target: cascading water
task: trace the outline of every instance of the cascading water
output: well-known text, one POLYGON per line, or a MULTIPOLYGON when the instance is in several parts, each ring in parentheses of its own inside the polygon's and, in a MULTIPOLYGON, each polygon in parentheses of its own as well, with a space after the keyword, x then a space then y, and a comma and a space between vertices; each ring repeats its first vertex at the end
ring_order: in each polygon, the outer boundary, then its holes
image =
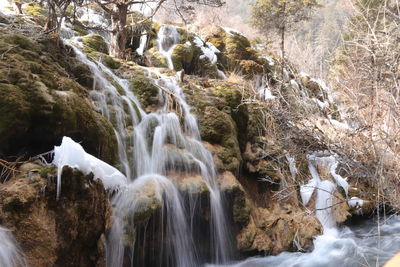
POLYGON ((158 40, 157 38, 159 52, 164 56, 167 61, 168 67, 170 69, 174 69, 172 58, 172 55, 175 45, 179 43, 181 38, 181 37, 176 28, 176 27, 164 25, 160 29, 158 33, 158 40))
MULTIPOLYGON (((229 266, 232 267, 263 267, 267 266, 290 267, 333 267, 340 266, 349 267, 372 266, 381 266, 400 250, 399 243, 400 236, 399 232, 400 224, 400 217, 396 216, 378 222, 381 230, 371 221, 356 226, 352 229, 348 227, 337 228, 335 221, 333 210, 335 203, 334 194, 338 185, 341 186, 347 195, 348 185, 345 179, 335 172, 338 165, 336 156, 326 151, 321 151, 308 155, 309 168, 312 178, 309 182, 301 187, 300 191, 303 202, 306 206, 315 191, 316 195, 315 204, 316 216, 323 227, 323 235, 316 237, 314 241, 314 249, 311 253, 289 252, 284 252, 276 256, 250 258, 229 266), (332 178, 320 177, 319 170, 325 170, 325 175, 329 174, 332 178)), ((349 199, 349 206, 362 205, 362 200, 358 199, 349 199)))
MULTIPOLYGON (((136 240, 138 227, 141 222, 140 214, 146 207, 158 212, 160 228, 152 234, 159 244, 159 261, 155 260, 159 265, 182 266, 196 266, 207 260, 197 246, 195 223, 192 218, 198 211, 200 203, 198 199, 184 196, 177 188, 179 181, 171 179, 169 174, 180 173, 185 177, 192 174, 199 174, 209 193, 210 223, 209 235, 211 240, 208 246, 214 255, 207 259, 219 263, 226 262, 229 257, 228 244, 229 244, 221 195, 216 182, 216 171, 211 153, 202 145, 196 119, 185 100, 182 90, 175 79, 152 70, 148 70, 148 77, 159 89, 160 108, 155 112, 146 114, 129 88, 129 82, 118 77, 102 64, 88 59, 80 50, 75 40, 68 42, 73 46, 78 59, 89 67, 94 77, 94 85, 90 95, 94 105, 114 126, 118 144, 121 169, 128 179, 128 184, 117 192, 111 200, 114 221, 108 237, 107 246, 107 266, 120 266, 135 262, 141 265, 147 265, 146 260, 141 259, 143 252, 136 252, 134 249, 145 245, 146 240, 136 240), (181 116, 170 111, 173 107, 177 108, 181 116)), ((181 37, 174 27, 163 27, 159 36, 160 51, 169 52, 181 37)), ((172 62, 169 55, 170 67, 172 62)), ((149 259, 152 255, 146 255, 149 259)))
POLYGON ((20 254, 19 249, 13 236, 10 231, 0 226, 0 266, 5 267, 23 267, 28 266, 23 256, 20 254))

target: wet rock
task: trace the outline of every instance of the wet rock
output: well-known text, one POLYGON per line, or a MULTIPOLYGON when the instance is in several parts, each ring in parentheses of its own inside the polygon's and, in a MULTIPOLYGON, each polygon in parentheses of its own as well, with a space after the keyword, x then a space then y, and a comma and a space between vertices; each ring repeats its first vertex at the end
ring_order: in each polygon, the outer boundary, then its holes
POLYGON ((83 43, 84 44, 95 51, 100 52, 106 54, 108 54, 108 47, 102 36, 101 36, 97 34, 90 34, 81 38, 81 40, 83 43))
POLYGON ((111 124, 102 116, 93 110, 91 104, 86 98, 88 90, 78 83, 72 78, 75 72, 78 81, 87 86, 91 86, 93 79, 87 75, 88 69, 74 61, 68 54, 67 47, 58 47, 56 42, 41 39, 40 43, 32 41, 23 35, 5 34, 0 39, 0 43, 5 45, 5 49, 12 47, 4 56, 0 64, 0 92, 2 96, 0 100, 0 155, 4 156, 15 155, 22 153, 33 155, 49 151, 60 142, 62 136, 67 135, 83 142, 90 153, 110 163, 114 162, 116 158, 116 141, 111 124))
MULTIPOLYGON (((59 201, 55 201, 56 191, 56 185, 53 179, 49 179, 40 175, 29 179, 29 172, 35 167, 41 174, 44 168, 35 164, 23 164, 20 169, 20 175, 8 181, 0 187, 0 222, 12 230, 26 257, 30 266, 105 266, 103 243, 100 241, 109 223, 109 207, 106 192, 100 180, 94 180, 92 175, 84 176, 81 172, 65 167, 62 174, 62 186, 63 190, 59 201)), ((51 174, 55 177, 55 168, 51 174)))

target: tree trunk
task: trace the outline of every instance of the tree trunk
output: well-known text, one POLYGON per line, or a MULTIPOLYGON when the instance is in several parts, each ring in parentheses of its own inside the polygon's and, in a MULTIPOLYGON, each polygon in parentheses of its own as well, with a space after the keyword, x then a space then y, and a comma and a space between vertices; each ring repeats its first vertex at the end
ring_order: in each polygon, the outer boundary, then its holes
POLYGON ((17 1, 13 3, 15 13, 21 15, 23 14, 22 7, 22 3, 18 1, 17 1))
POLYGON ((120 58, 124 57, 126 42, 127 42, 127 35, 126 26, 128 9, 128 5, 120 4, 119 6, 118 4, 114 13, 111 18, 112 20, 112 29, 110 41, 110 49, 109 54, 114 57, 120 58))
POLYGON ((281 29, 281 87, 282 89, 284 84, 285 78, 285 29, 285 24, 281 29))
MULTIPOLYGON (((282 22, 281 31, 281 90, 283 89, 285 80, 285 40, 286 22, 286 18, 284 17, 282 22)), ((286 3, 283 3, 283 14, 285 17, 286 13, 286 3)))

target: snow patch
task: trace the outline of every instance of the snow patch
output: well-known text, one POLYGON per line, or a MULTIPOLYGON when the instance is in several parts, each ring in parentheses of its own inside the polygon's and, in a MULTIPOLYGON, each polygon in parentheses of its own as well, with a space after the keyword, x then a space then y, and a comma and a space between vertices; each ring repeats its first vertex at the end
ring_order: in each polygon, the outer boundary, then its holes
POLYGON ((212 43, 208 42, 205 43, 200 37, 196 36, 194 39, 194 42, 198 48, 199 47, 202 51, 203 55, 200 56, 200 59, 207 58, 208 58, 213 65, 215 65, 217 62, 217 57, 216 53, 220 53, 220 52, 212 43))
POLYGON ((54 155, 53 164, 57 166, 58 169, 57 174, 57 198, 58 200, 61 190, 61 176, 63 167, 67 166, 78 169, 86 175, 90 173, 94 174, 95 179, 101 179, 106 189, 116 189, 127 184, 127 178, 122 173, 112 166, 89 154, 85 152, 81 145, 75 142, 69 137, 64 136, 61 145, 54 147, 54 155))
POLYGON ((363 206, 364 200, 361 199, 357 197, 353 197, 349 200, 348 201, 348 205, 352 208, 361 208, 363 206))
POLYGON ((0 12, 4 14, 5 15, 15 15, 14 9, 13 8, 10 2, 6 0, 0 0, 0 12))
POLYGON ((242 33, 235 29, 227 27, 222 27, 222 29, 227 33, 231 35, 234 34, 244 35, 242 33))

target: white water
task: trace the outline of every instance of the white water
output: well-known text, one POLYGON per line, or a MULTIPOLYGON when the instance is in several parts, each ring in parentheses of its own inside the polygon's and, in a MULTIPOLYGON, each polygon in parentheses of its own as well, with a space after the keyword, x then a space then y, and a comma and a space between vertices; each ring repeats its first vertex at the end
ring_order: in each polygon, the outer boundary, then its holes
POLYGON ((136 50, 137 53, 141 56, 142 56, 146 48, 148 36, 147 37, 147 33, 144 29, 141 34, 139 47, 136 50))
POLYGON ((169 69, 173 70, 174 68, 171 56, 175 47, 175 45, 179 43, 181 39, 181 37, 177 30, 175 26, 164 25, 159 29, 157 43, 158 41, 158 49, 160 53, 164 56, 167 61, 168 67, 169 69))
POLYGON ((350 227, 343 227, 331 233, 316 237, 314 241, 314 250, 309 253, 299 253, 284 252, 276 256, 250 258, 235 264, 224 266, 237 267, 265 267, 269 266, 280 267, 353 267, 382 266, 391 258, 400 251, 400 216, 394 216, 387 219, 381 220, 378 227, 377 221, 373 219, 356 224, 350 227))
POLYGON ((21 267, 28 266, 24 258, 20 253, 20 251, 16 242, 11 232, 8 230, 0 226, 0 266, 3 267, 21 267))
MULTIPOLYGON (((260 257, 250 258, 234 264, 223 266, 238 267, 262 267, 266 266, 283 267, 335 267, 339 266, 346 267, 377 266, 381 266, 397 253, 400 251, 400 216, 394 216, 388 220, 379 222, 379 227, 372 219, 360 225, 357 225, 352 229, 348 227, 337 228, 332 207, 334 203, 333 193, 336 191, 338 186, 342 187, 347 195, 348 185, 345 179, 336 173, 338 162, 335 156, 326 151, 321 151, 308 155, 309 164, 309 168, 312 178, 307 184, 301 187, 301 195, 304 205, 306 205, 315 191, 316 195, 315 208, 316 216, 323 227, 323 235, 317 236, 314 241, 314 249, 311 253, 291 252, 284 252, 276 256, 260 257), (319 170, 327 170, 330 177, 335 183, 329 180, 323 180, 324 177, 320 177, 319 170)), ((363 200, 356 198, 351 198, 348 202, 350 206, 358 208, 363 204, 363 200)), ((218 265, 208 265, 209 267, 218 265)))
MULTIPOLYGON (((176 79, 148 69, 148 77, 159 89, 160 106, 156 112, 148 114, 141 108, 137 99, 129 89, 129 82, 118 77, 102 64, 88 59, 79 49, 77 39, 68 41, 73 47, 78 59, 89 67, 93 75, 94 85, 90 94, 94 107, 112 122, 117 137, 119 154, 121 164, 120 168, 129 181, 125 187, 118 184, 119 191, 115 194, 111 202, 113 209, 113 224, 107 240, 107 266, 122 266, 128 257, 133 262, 135 242, 145 242, 140 240, 126 241, 126 232, 133 232, 137 230, 133 217, 143 209, 143 194, 149 187, 155 190, 155 198, 162 202, 161 240, 168 237, 168 242, 160 244, 162 254, 172 266, 196 266, 205 260, 200 258, 197 247, 191 235, 196 232, 190 219, 199 211, 198 203, 189 201, 189 210, 184 208, 185 204, 175 182, 168 177, 169 172, 174 171, 182 172, 186 176, 196 173, 200 174, 204 183, 208 188, 210 200, 210 245, 213 262, 222 263, 228 261, 228 235, 221 197, 216 181, 216 172, 212 156, 201 143, 199 130, 195 116, 191 113, 182 91, 176 79), (172 107, 176 109, 177 114, 171 111, 172 107)), ((159 35, 160 50, 170 53, 171 49, 180 37, 174 27, 164 27, 163 34, 159 35)), ((72 163, 73 166, 89 170, 89 161, 82 166, 72 163)), ((86 154, 81 154, 84 159, 86 154)), ((136 246, 144 246, 145 243, 136 246)))

